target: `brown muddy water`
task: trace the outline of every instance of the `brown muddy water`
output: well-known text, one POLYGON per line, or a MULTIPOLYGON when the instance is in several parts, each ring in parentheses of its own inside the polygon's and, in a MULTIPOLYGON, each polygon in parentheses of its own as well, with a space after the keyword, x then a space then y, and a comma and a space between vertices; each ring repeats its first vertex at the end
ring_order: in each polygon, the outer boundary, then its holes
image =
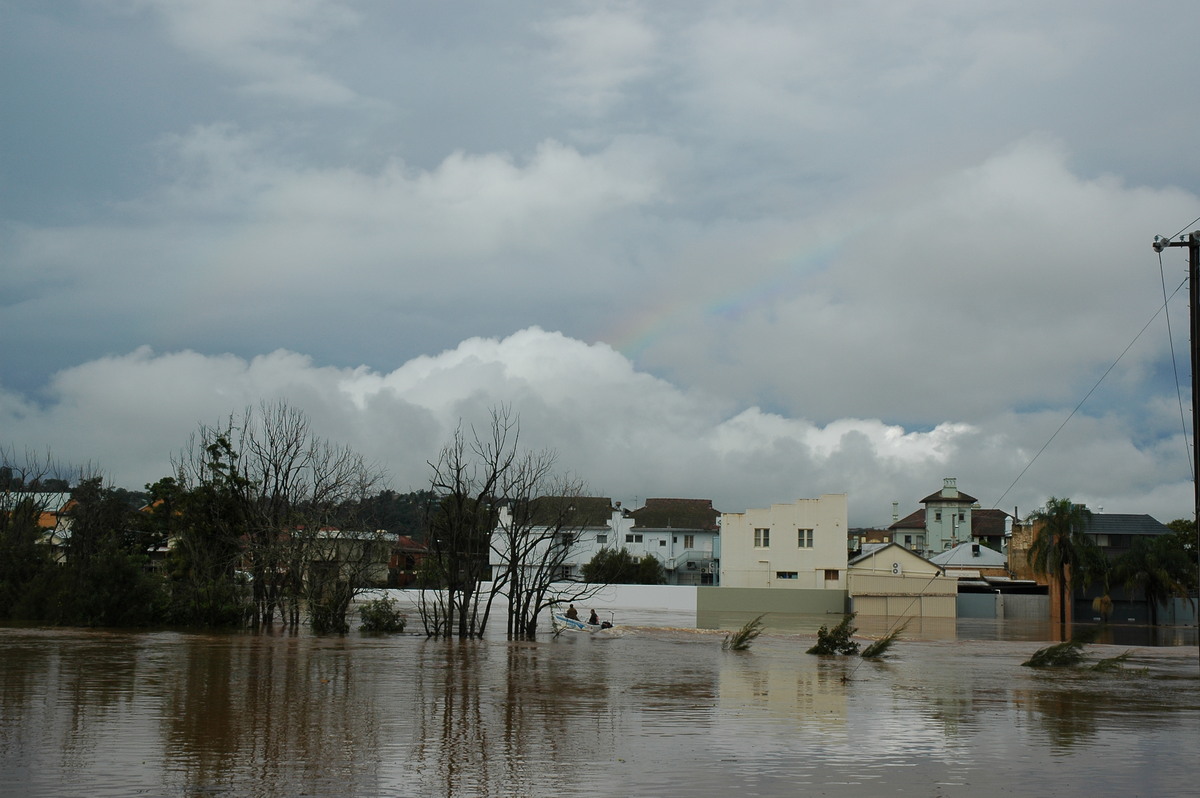
POLYGON ((925 629, 907 633, 886 662, 806 656, 814 635, 779 622, 746 653, 721 651, 723 634, 670 614, 631 613, 631 623, 599 636, 549 636, 536 642, 434 641, 415 635, 319 637, 301 633, 221 634, 0 627, 0 796, 719 796, 870 795, 1169 796, 1193 794, 1200 779, 1200 672, 1195 645, 1142 647, 1102 644, 1089 648, 1092 659, 1133 651, 1124 671, 1115 673, 1037 671, 1019 666, 1043 642, 1023 639, 965 639, 960 629, 939 636, 925 629))

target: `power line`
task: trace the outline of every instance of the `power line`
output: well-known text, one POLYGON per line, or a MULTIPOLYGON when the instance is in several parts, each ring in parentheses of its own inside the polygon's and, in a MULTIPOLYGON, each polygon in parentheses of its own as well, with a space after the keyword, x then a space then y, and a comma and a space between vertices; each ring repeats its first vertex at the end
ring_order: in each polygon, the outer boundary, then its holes
POLYGON ((1184 408, 1182 402, 1176 355, 1174 348, 1165 285, 1165 277, 1161 250, 1158 254, 1160 272, 1160 279, 1162 286, 1166 323, 1177 396, 1179 406, 1185 451, 1192 479, 1196 480, 1192 459, 1192 453, 1188 439, 1188 433, 1184 408))
POLYGON ((1200 222, 1200 216, 1195 219, 1179 231, 1173 236, 1169 238, 1176 238, 1178 237, 1198 222, 1200 222))
MULTIPOLYGON (((1140 338, 1161 312, 1165 310, 1169 298, 1168 298, 1145 325, 1104 373, 1064 420, 1046 442, 1030 460, 1000 497, 993 503, 992 507, 996 508, 1044 451, 1048 448, 1050 444, 1125 355, 1140 338)), ((1171 295, 1171 299, 1188 282, 1185 278, 1171 295)))

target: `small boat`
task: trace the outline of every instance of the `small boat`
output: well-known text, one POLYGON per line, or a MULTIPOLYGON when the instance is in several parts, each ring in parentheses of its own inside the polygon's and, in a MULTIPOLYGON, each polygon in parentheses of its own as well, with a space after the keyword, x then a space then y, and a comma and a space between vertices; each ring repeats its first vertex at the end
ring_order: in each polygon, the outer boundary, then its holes
POLYGON ((614 625, 611 620, 596 624, 592 624, 582 620, 569 618, 564 613, 552 612, 551 617, 556 634, 565 631, 581 632, 593 634, 613 627, 614 625))

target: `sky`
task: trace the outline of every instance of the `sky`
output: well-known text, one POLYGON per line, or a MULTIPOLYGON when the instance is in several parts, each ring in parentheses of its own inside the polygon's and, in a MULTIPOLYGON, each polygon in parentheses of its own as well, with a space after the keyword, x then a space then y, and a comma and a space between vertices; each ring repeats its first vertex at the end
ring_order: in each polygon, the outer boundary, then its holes
POLYGON ((1193 514, 1186 247, 1154 253, 1152 239, 1200 228, 1200 106, 1189 100, 1200 63, 1187 2, 1058 2, 569 2, 443 3, 367 0, 0 0, 0 449, 97 467, 116 485, 136 489, 163 476, 198 427, 277 399, 305 412, 315 433, 364 453, 400 492, 427 487, 430 462, 459 426, 479 428, 500 404, 520 418, 522 447, 556 451, 560 470, 630 507, 650 497, 710 498, 724 512, 846 492, 852 526, 886 526, 951 477, 981 504, 1026 516, 1053 495, 1087 503, 1093 511, 1147 513, 1165 521, 1193 514))

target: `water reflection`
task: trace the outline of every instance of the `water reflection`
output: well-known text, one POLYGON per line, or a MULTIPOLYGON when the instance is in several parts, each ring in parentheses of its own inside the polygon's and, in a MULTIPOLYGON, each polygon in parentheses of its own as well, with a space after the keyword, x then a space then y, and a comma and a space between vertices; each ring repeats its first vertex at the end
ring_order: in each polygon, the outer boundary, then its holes
MULTIPOLYGON (((820 792, 828 795, 927 794, 964 789, 1070 795, 1181 793, 1191 786, 1190 747, 1200 735, 1200 686, 1194 649, 1136 648, 1124 675, 1036 671, 1019 666, 1040 643, 1030 641, 904 640, 886 662, 806 656, 812 636, 771 629, 747 652, 721 652, 722 634, 701 629, 628 627, 604 638, 576 637, 536 641, 434 641, 412 636, 397 637, 93 632, 0 628, 0 779, 6 794, 27 796, 112 795, 367 796, 417 794, 456 796, 659 794, 711 796, 820 792), (1100 790, 1090 777, 1105 774, 1100 790)), ((1100 645, 1106 657, 1126 648, 1100 645)))

